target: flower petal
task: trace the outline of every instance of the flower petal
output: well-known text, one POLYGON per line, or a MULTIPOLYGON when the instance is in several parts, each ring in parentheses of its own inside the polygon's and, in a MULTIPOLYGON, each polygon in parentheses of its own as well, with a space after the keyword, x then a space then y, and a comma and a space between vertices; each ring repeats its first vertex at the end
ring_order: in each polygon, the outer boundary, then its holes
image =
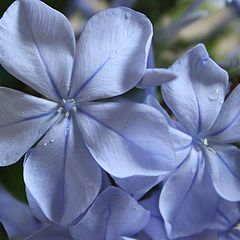
POLYGON ((3 67, 14 76, 42 94, 54 100, 61 98, 69 91, 65 85, 70 79, 75 51, 75 40, 73 32, 67 19, 60 13, 45 5, 42 1, 34 0, 20 0, 14 2, 4 14, 0 21, 0 62, 3 67))
POLYGON ((160 176, 170 172, 174 167, 175 158, 172 144, 169 138, 168 128, 165 119, 162 119, 160 114, 155 109, 144 104, 132 103, 86 103, 79 105, 76 117, 80 129, 85 143, 91 153, 102 168, 112 175, 119 178, 124 178, 134 176, 160 176))
POLYGON ((65 118, 53 126, 35 148, 30 153, 24 164, 24 177, 25 183, 29 191, 47 218, 52 222, 64 225, 70 223, 82 213, 92 203, 99 191, 101 186, 101 173, 100 169, 90 155, 78 133, 78 129, 75 123, 69 119, 65 118))
POLYGON ((69 232, 70 231, 66 228, 54 225, 52 226, 48 226, 33 234, 27 238, 24 239, 27 240, 44 240, 73 240, 70 235, 69 232))
POLYGON ((177 61, 169 69, 173 71, 178 77, 176 80, 165 83, 162 87, 162 91, 164 99, 175 115, 177 119, 185 128, 192 135, 196 134, 200 132, 204 132, 208 130, 214 122, 220 112, 228 84, 228 74, 216 64, 213 60, 209 58, 207 51, 203 44, 199 44, 177 61))
POLYGON ((240 140, 240 106, 239 102, 240 92, 240 86, 239 84, 229 96, 224 103, 221 111, 217 119, 207 135, 209 135, 208 139, 215 142, 224 143, 231 143, 236 142, 240 140))
POLYGON ((146 68, 146 64, 152 35, 152 26, 149 20, 142 14, 127 8, 121 7, 120 8, 108 9, 100 12, 90 19, 86 25, 79 39, 72 85, 70 95, 73 98, 77 98, 81 101, 86 101, 116 96, 121 94, 133 88, 142 77, 146 68))
POLYGON ((218 203, 217 213, 213 222, 210 227, 210 229, 227 234, 228 231, 232 228, 234 228, 234 225, 239 221, 240 215, 240 204, 237 202, 231 202, 220 198, 219 205, 218 203))
POLYGON ((153 68, 151 69, 146 69, 146 70, 143 77, 139 83, 138 83, 137 87, 142 88, 146 88, 160 85, 169 81, 175 80, 177 76, 171 70, 158 68, 153 68))
POLYGON ((198 152, 193 148, 189 155, 181 165, 177 171, 166 183, 163 188, 160 198, 160 211, 165 221, 165 225, 170 238, 174 238, 187 236, 201 232, 210 224, 214 217, 216 211, 217 201, 217 193, 214 191, 208 171, 204 163, 201 152, 198 152))
POLYGON ((11 239, 20 235, 21 236, 25 236, 30 234, 38 229, 40 229, 41 225, 33 216, 28 206, 17 200, 10 195, 4 188, 5 187, 0 186, 0 191, 1 195, 0 202, 0 221, 4 226, 8 234, 8 237, 11 239))
POLYGON ((19 160, 22 156, 37 140, 43 136, 48 129, 56 120, 56 110, 57 104, 49 101, 28 95, 15 90, 9 89, 8 88, 0 87, 0 134, 0 149, 1 155, 0 166, 4 166, 12 164, 19 160))
POLYGON ((165 178, 169 175, 167 173, 166 175, 156 176, 135 176, 124 178, 117 178, 113 176, 113 178, 116 184, 120 186, 121 188, 135 199, 138 200, 144 196, 148 191, 159 183, 165 178))
POLYGON ((214 150, 217 152, 208 151, 208 155, 211 168, 211 173, 214 185, 215 188, 219 195, 225 199, 231 201, 240 201, 240 160, 239 162, 240 151, 237 147, 231 146, 222 146, 217 148, 215 146, 214 150))
POLYGON ((143 228, 147 223, 149 219, 149 212, 143 208, 133 199, 127 194, 118 188, 111 187, 106 190, 99 196, 83 218, 82 218, 78 224, 71 228, 70 232, 73 237, 77 239, 86 240, 106 240, 104 239, 113 240, 117 239, 123 236, 127 236, 131 237, 143 228))

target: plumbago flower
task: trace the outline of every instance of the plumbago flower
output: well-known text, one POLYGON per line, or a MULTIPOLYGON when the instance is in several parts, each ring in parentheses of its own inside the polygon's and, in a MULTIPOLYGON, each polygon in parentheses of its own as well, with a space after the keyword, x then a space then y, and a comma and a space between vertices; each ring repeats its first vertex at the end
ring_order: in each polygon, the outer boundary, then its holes
POLYGON ((170 69, 176 73, 178 77, 175 81, 165 83, 162 87, 163 98, 176 117, 176 121, 173 121, 155 100, 151 98, 148 101, 149 104, 156 107, 166 118, 169 124, 169 131, 171 132, 178 163, 178 167, 165 183, 160 198, 159 207, 164 220, 168 235, 173 238, 191 235, 202 231, 210 224, 216 212, 217 203, 219 196, 230 201, 240 201, 240 160, 239 162, 240 151, 238 148, 229 144, 240 140, 239 129, 240 131, 240 106, 239 102, 240 90, 240 85, 225 99, 228 88, 228 74, 210 59, 204 45, 199 44, 177 61, 173 65, 170 69))
POLYGON ((101 186, 101 172, 99 165, 114 176, 122 178, 134 175, 160 175, 172 169, 172 148, 165 120, 160 118, 156 110, 143 104, 129 103, 113 103, 93 102, 96 100, 116 96, 127 91, 136 85, 144 74, 152 33, 152 27, 150 21, 143 15, 127 8, 119 8, 102 11, 88 21, 76 45, 74 35, 69 23, 63 15, 37 0, 20 0, 14 2, 0 20, 0 64, 14 76, 46 97, 47 99, 38 98, 7 88, 0 87, 0 138, 1 166, 13 164, 36 143, 35 147, 26 154, 24 168, 24 179, 28 194, 35 200, 46 217, 54 223, 67 224, 80 215, 90 205, 97 195, 101 186), (160 155, 164 164, 156 168, 154 162, 158 161, 160 155), (162 132, 156 132, 155 127, 162 127, 162 132), (150 154, 152 146, 156 151, 150 154))
POLYGON ((42 239, 51 240, 56 239, 97 240, 116 240, 133 239, 134 235, 140 231, 149 221, 149 212, 141 206, 132 198, 127 194, 118 188, 113 187, 109 187, 100 194, 82 218, 76 224, 67 227, 65 226, 49 225, 38 231, 27 238, 27 239, 32 240, 42 239))

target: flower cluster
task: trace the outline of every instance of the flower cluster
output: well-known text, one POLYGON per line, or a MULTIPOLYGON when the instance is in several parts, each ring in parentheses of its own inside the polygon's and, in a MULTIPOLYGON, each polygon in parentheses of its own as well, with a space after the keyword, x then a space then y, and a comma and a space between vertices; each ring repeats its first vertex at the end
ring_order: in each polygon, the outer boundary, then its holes
POLYGON ((0 190, 0 219, 10 238, 34 240, 40 239, 105 240, 165 240, 169 239, 184 240, 230 240, 240 239, 240 149, 233 144, 240 140, 240 85, 230 93, 228 74, 210 58, 204 45, 199 44, 190 50, 169 68, 147 68, 152 36, 152 26, 147 17, 140 13, 125 7, 107 9, 95 14, 85 25, 77 42, 68 20, 61 14, 38 0, 17 0, 8 9, 0 20, 0 64, 15 77, 42 95, 41 98, 0 86, 0 163, 2 167, 14 164, 24 155, 24 182, 29 205, 25 205, 12 198, 2 186, 0 190), (123 94, 135 87, 144 90, 161 85, 162 96, 168 108, 168 113, 153 95, 148 95, 142 103, 126 100, 123 94))

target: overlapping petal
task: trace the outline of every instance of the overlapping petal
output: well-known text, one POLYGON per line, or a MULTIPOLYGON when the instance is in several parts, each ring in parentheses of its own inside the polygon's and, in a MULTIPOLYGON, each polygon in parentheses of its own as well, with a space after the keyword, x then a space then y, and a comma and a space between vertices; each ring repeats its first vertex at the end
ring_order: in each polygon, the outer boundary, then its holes
POLYGON ((210 59, 204 45, 199 44, 188 52, 188 53, 174 63, 169 69, 173 71, 178 77, 176 80, 165 83, 162 87, 162 91, 164 99, 175 115, 178 121, 185 127, 186 131, 193 135, 198 133, 207 131, 215 121, 222 107, 222 105, 228 85, 228 76, 226 72, 217 65, 214 61, 210 59))
POLYGON ((3 166, 12 164, 19 160, 22 156, 38 139, 42 137, 49 128, 56 120, 58 116, 56 116, 56 110, 57 104, 49 101, 28 95, 15 90, 10 89, 2 87, 0 87, 0 94, 1 98, 0 105, 0 150, 1 154, 0 165, 3 166))
POLYGON ((193 148, 189 155, 180 166, 176 173, 171 176, 164 186, 160 198, 160 210, 165 222, 166 227, 168 234, 171 238, 183 237, 198 233, 204 230, 210 223, 212 221, 216 211, 217 203, 217 195, 211 182, 210 175, 200 152, 198 152, 193 148))
POLYGON ((239 162, 240 151, 237 147, 233 146, 229 146, 219 146, 214 148, 216 152, 208 151, 208 156, 211 168, 211 173, 214 186, 219 195, 226 199, 230 201, 240 201, 240 160, 239 162))
POLYGON ((68 228, 61 227, 52 225, 46 227, 26 238, 24 239, 27 240, 64 240, 72 240, 74 239, 70 236, 68 228))
POLYGON ((4 226, 8 234, 8 237, 12 239, 15 237, 20 236, 27 236, 37 230, 40 229, 41 225, 34 217, 31 213, 29 207, 25 204, 19 201, 13 197, 5 190, 3 186, 0 186, 0 191, 1 195, 0 202, 0 221, 4 226))
POLYGON ((133 176, 160 176, 170 172, 175 166, 175 157, 166 122, 157 111, 153 108, 143 104, 131 103, 84 103, 78 106, 78 112, 76 115, 76 119, 82 134, 85 143, 92 154, 101 167, 114 176, 120 178, 125 178, 133 176))
POLYGON ((68 92, 68 85, 70 80, 74 58, 75 50, 75 38, 68 20, 60 13, 45 5, 42 1, 34 0, 19 0, 14 2, 4 14, 0 21, 0 61, 2 66, 13 75, 42 94, 54 100, 61 98, 68 92))
POLYGON ((78 129, 75 123, 70 119, 65 118, 53 126, 35 148, 28 155, 24 165, 24 179, 28 190, 46 217, 53 222, 64 225, 70 223, 82 213, 92 203, 99 191, 101 186, 101 171, 100 169, 90 155, 78 133, 78 129))
POLYGON ((147 223, 149 219, 149 212, 143 208, 133 199, 128 195, 118 188, 111 187, 106 190, 99 196, 83 218, 82 218, 78 224, 73 227, 70 231, 72 236, 77 239, 88 240, 106 240, 104 239, 113 240, 118 239, 123 236, 130 237, 132 236, 142 229, 147 223))
POLYGON ((240 94, 240 85, 238 85, 229 96, 224 103, 220 113, 217 119, 212 127, 208 133, 209 139, 215 142, 224 143, 232 143, 236 142, 240 140, 240 106, 239 102, 240 94))
POLYGON ((135 86, 143 75, 146 68, 146 64, 152 35, 152 27, 150 22, 144 15, 127 8, 121 7, 122 8, 109 9, 102 11, 91 18, 85 26, 81 34, 77 47, 77 51, 75 61, 75 66, 73 72, 73 79, 70 96, 81 101, 87 101, 115 96, 123 93, 135 86))
POLYGON ((143 77, 137 86, 141 88, 147 88, 160 85, 169 81, 171 81, 175 79, 177 77, 171 70, 158 68, 153 68, 149 69, 146 69, 146 70, 143 77))

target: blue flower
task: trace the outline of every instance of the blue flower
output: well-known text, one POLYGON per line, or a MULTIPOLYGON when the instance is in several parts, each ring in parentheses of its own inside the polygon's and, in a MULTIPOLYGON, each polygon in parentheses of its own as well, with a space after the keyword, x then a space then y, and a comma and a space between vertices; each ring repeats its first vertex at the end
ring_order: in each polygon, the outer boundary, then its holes
POLYGON ((128 103, 121 103, 93 102, 96 100, 120 95, 135 86, 140 80, 145 72, 147 59, 152 33, 152 27, 150 21, 143 15, 127 8, 118 8, 102 11, 89 20, 76 45, 74 35, 69 23, 63 15, 37 0, 20 0, 14 2, 5 13, 0 21, 0 64, 13 75, 46 97, 47 99, 38 98, 7 88, 0 87, 0 138, 1 166, 13 164, 36 143, 35 147, 26 155, 24 166, 24 179, 29 197, 34 198, 44 215, 51 221, 62 224, 67 224, 80 215, 93 201, 101 188, 101 172, 99 165, 113 175, 120 178, 136 175, 157 175, 172 169, 172 165, 168 155, 171 148, 170 137, 167 141, 167 126, 164 120, 157 119, 159 115, 156 110, 142 104, 128 103), (154 164, 160 153, 167 164, 156 169, 154 164), (159 149, 152 157, 150 145, 163 145, 165 150, 159 149), (155 130, 156 126, 162 126, 164 138, 160 138, 155 130))
POLYGON ((161 193, 159 205, 169 236, 173 238, 190 235, 203 231, 210 223, 213 219, 216 212, 217 202, 219 195, 228 200, 233 201, 240 201, 240 163, 239 159, 240 151, 237 147, 229 144, 240 140, 240 111, 239 97, 240 86, 238 86, 224 102, 228 88, 228 76, 226 72, 217 65, 214 61, 210 59, 204 45, 199 44, 188 52, 185 56, 176 61, 170 69, 179 77, 176 80, 163 84, 162 89, 163 98, 176 117, 176 121, 173 121, 163 109, 151 97, 148 101, 150 105, 155 106, 167 119, 175 148, 178 165, 175 171, 166 182, 161 193))

